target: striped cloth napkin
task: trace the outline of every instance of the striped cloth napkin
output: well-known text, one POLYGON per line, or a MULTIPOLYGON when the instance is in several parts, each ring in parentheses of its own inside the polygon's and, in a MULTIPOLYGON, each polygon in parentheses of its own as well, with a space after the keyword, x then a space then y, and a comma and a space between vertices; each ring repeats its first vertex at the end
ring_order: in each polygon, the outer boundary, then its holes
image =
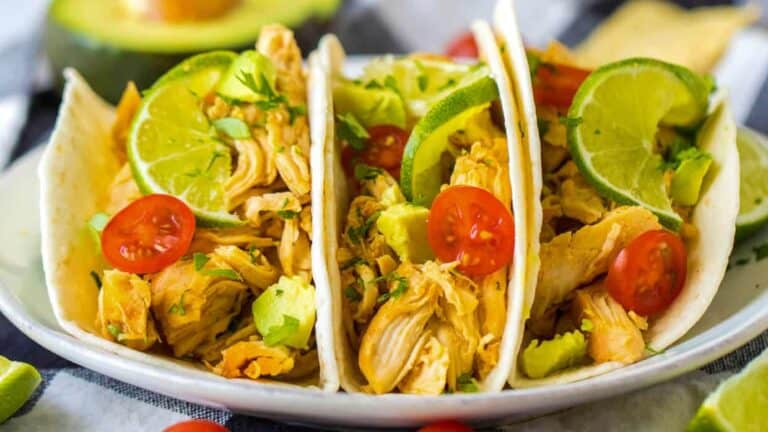
MULTIPOLYGON (((0 427, 5 432, 53 431, 66 432, 108 431, 113 432, 158 431, 171 424, 190 418, 207 418, 223 424, 233 431, 311 431, 308 427, 283 424, 192 404, 146 391, 82 368, 43 369, 44 381, 31 400, 16 416, 0 427)), ((514 425, 499 425, 495 431, 587 431, 608 427, 612 424, 633 425, 630 430, 682 430, 706 395, 723 379, 742 367, 768 346, 767 332, 737 351, 693 373, 645 390, 514 425)), ((347 2, 334 28, 351 54, 367 53, 423 51, 441 52, 451 38, 462 32, 473 18, 490 17, 494 0, 475 0, 471 2, 459 0, 390 0, 384 1, 358 0, 347 2)), ((729 88, 737 121, 768 134, 768 27, 762 24, 743 31, 736 37, 715 71, 718 83, 729 88)), ((518 0, 520 22, 526 41, 533 46, 543 46, 555 37, 569 45, 576 44, 619 5, 620 1, 518 0)), ((7 141, 0 123, 0 164, 8 157, 10 149, 1 144, 7 141)), ((23 119, 26 108, 26 94, 11 93, 25 102, 11 114, 23 119)), ((0 86, 0 120, 12 116, 3 111, 7 99, 0 86)), ((721 1, 689 1, 680 3, 729 3, 721 1)), ((764 10, 768 10, 768 0, 762 0, 764 10)), ((4 52, 0 44, 0 61, 4 52)))

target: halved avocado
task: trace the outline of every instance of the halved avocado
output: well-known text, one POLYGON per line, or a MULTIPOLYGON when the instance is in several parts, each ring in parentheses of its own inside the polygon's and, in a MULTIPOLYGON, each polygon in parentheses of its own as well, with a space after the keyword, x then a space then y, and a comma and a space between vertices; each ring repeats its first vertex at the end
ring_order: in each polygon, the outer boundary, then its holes
POLYGON ((133 80, 139 88, 146 88, 166 71, 186 57, 208 50, 252 48, 263 24, 280 23, 300 31, 303 24, 314 18, 321 21, 329 19, 339 7, 341 0, 293 0, 289 2, 269 0, 243 0, 233 9, 222 16, 204 21, 169 23, 137 18, 126 12, 118 1, 91 0, 52 0, 46 25, 45 44, 59 89, 62 85, 61 71, 67 67, 74 67, 84 76, 98 93, 112 102, 117 101, 127 81, 133 80))

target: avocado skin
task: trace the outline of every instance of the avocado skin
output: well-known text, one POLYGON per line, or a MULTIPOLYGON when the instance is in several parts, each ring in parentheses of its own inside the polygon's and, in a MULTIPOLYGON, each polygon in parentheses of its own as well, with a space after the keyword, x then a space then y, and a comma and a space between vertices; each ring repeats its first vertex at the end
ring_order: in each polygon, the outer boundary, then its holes
MULTIPOLYGON (((173 54, 145 52, 126 49, 102 42, 97 39, 70 30, 56 21, 48 14, 43 42, 53 72, 54 86, 57 92, 61 93, 64 87, 63 70, 69 66, 78 70, 96 92, 112 104, 117 104, 128 80, 134 81, 139 89, 149 88, 158 78, 184 59, 206 51, 192 51, 173 54)), ((298 43, 304 52, 315 45, 320 36, 326 32, 329 23, 311 19, 295 30, 298 43)), ((237 51, 254 48, 252 43, 244 46, 222 47, 220 49, 231 49, 237 51)))

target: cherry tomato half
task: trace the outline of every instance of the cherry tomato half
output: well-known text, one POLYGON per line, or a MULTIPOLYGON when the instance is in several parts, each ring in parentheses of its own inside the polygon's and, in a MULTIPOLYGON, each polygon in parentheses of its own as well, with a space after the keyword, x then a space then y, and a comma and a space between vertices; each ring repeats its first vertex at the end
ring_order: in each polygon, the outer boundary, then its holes
POLYGON ((471 31, 466 31, 457 37, 450 43, 446 49, 446 55, 455 58, 478 58, 479 52, 474 36, 471 31))
POLYGON ((187 251, 194 235, 196 223, 194 214, 186 204, 177 198, 168 195, 152 194, 141 198, 131 203, 111 218, 102 232, 101 241, 103 255, 112 266, 122 271, 141 274, 152 273, 159 271, 181 258, 187 251))
POLYGON ((408 132, 394 125, 376 125, 368 129, 369 138, 366 143, 366 149, 359 151, 347 146, 343 151, 342 156, 343 163, 349 175, 353 173, 355 163, 360 162, 387 170, 395 179, 399 179, 404 149, 409 137, 408 132))
POLYGON ((229 432, 229 429, 214 422, 206 420, 190 420, 188 421, 180 422, 165 429, 164 432, 229 432))
POLYGON ((542 62, 536 68, 536 73, 533 80, 533 89, 535 102, 540 105, 562 108, 569 108, 572 102, 574 96, 582 83, 592 71, 571 66, 560 64, 542 62))
POLYGON ((493 273, 508 264, 513 259, 515 229, 513 217, 508 208, 489 192, 481 188, 470 186, 452 186, 441 192, 434 200, 428 217, 428 240, 437 257, 444 262, 459 261, 458 269, 470 276, 483 276, 493 273))
POLYGON ((679 294, 686 280, 687 258, 685 246, 678 236, 665 230, 653 230, 641 234, 620 251, 609 269, 606 279, 607 290, 613 298, 625 308, 643 316, 651 315, 665 310, 679 294))
POLYGON ((459 422, 455 421, 439 421, 423 427, 418 430, 418 432, 473 432, 473 429, 459 422))

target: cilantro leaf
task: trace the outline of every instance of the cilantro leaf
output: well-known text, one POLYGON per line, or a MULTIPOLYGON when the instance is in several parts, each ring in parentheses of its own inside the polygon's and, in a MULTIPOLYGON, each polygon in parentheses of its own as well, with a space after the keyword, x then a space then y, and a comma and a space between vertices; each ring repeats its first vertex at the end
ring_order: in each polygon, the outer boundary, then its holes
POLYGON ((237 281, 243 281, 241 275, 234 270, 230 269, 204 269, 201 273, 208 276, 224 278, 237 281))
POLYGON ((122 333, 121 329, 117 326, 113 324, 108 324, 107 327, 108 332, 116 339, 119 340, 122 333))
POLYGON ((200 253, 194 253, 193 255, 193 259, 194 267, 196 271, 200 271, 205 265, 209 260, 209 258, 206 254, 200 253))
POLYGON ((290 337, 298 330, 300 322, 298 319, 289 315, 283 315, 283 324, 278 326, 272 326, 264 337, 263 339, 266 345, 273 346, 278 344, 290 337))
POLYGON ((530 51, 526 51, 526 55, 530 73, 532 79, 535 79, 539 66, 541 65, 541 61, 540 57, 536 54, 530 51))
POLYGON ((537 122, 538 129, 539 131, 539 135, 543 137, 547 134, 550 129, 551 125, 549 121, 542 119, 538 119, 537 122))
POLYGON ((356 179, 360 181, 367 180, 375 180, 376 177, 383 173, 383 170, 379 168, 370 166, 365 164, 360 163, 354 166, 354 175, 356 179))
POLYGON ((461 392, 468 393, 475 393, 479 391, 479 387, 477 382, 474 377, 473 377, 468 373, 462 373, 457 379, 458 388, 461 392))
POLYGON ((185 316, 186 312, 184 304, 184 298, 188 290, 185 290, 181 295, 177 303, 174 304, 169 308, 168 313, 172 314, 176 314, 181 316, 185 316))
POLYGON ((217 131, 233 139, 251 139, 251 133, 247 124, 241 119, 234 117, 225 117, 213 121, 212 124, 217 131))
POLYGON ((354 257, 352 258, 346 262, 340 265, 340 270, 345 270, 353 267, 359 264, 365 263, 364 259, 360 257, 354 257))
POLYGON ((299 212, 288 210, 280 210, 276 212, 278 216, 283 219, 286 220, 294 219, 295 217, 299 215, 299 212))
POLYGON ((366 129, 362 125, 352 113, 337 114, 336 131, 340 140, 346 141, 349 146, 356 150, 365 150, 365 142, 370 136, 366 129))
POLYGON ((383 278, 388 281, 396 281, 397 285, 395 289, 389 292, 384 293, 380 295, 377 299, 377 303, 382 303, 392 298, 396 299, 402 296, 406 291, 408 287, 407 279, 404 277, 394 272, 382 277, 383 278))
POLYGON ((357 302, 361 301, 363 297, 362 296, 352 285, 348 285, 344 290, 343 292, 345 297, 351 301, 356 302, 357 302))
POLYGON ((381 213, 380 211, 374 213, 363 222, 360 226, 354 227, 348 227, 347 234, 351 242, 357 244, 361 244, 362 240, 366 238, 370 229, 379 217, 381 213))

